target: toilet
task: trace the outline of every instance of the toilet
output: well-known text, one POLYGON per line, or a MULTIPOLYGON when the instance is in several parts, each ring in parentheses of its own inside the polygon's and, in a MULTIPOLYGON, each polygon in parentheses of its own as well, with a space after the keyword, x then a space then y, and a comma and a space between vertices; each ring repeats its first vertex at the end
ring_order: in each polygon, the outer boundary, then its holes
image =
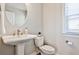
POLYGON ((49 45, 45 45, 44 42, 44 37, 43 36, 39 36, 35 38, 35 45, 38 49, 41 54, 44 55, 54 55, 56 50, 54 49, 56 48, 49 45))

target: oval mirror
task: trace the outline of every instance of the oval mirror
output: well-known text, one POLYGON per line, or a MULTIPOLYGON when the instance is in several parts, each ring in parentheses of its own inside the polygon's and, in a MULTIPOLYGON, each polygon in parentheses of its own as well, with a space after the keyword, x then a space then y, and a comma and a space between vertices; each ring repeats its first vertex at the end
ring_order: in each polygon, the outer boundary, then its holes
POLYGON ((24 23, 25 24, 27 16, 27 11, 26 4, 24 3, 6 3, 5 6, 5 15, 7 20, 13 25, 21 27, 24 23))

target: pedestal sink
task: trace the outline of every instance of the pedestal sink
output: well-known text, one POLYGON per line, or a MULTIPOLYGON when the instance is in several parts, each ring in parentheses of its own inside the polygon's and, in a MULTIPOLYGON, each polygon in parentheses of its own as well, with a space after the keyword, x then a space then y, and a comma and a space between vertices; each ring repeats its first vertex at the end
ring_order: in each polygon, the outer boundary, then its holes
POLYGON ((17 36, 10 35, 2 36, 2 39, 5 44, 11 45, 15 45, 16 47, 16 54, 19 55, 24 55, 24 46, 27 40, 33 39, 33 38, 37 37, 37 35, 27 34, 25 35, 15 35, 17 36))

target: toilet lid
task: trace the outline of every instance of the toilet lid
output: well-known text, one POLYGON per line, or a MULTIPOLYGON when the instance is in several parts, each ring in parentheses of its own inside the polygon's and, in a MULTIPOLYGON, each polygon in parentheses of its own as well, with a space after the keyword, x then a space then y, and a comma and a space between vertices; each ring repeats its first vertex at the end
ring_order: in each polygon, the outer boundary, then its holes
POLYGON ((43 51, 41 52, 43 52, 47 54, 54 54, 55 52, 55 48, 51 46, 47 45, 44 45, 39 48, 43 51))

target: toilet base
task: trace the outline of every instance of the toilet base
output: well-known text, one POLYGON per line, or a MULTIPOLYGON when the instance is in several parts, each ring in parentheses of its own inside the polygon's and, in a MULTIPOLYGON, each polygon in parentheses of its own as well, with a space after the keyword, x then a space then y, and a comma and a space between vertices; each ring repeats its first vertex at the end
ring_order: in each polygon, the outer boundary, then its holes
POLYGON ((41 51, 41 55, 56 55, 54 54, 46 54, 42 52, 41 51))
POLYGON ((41 53, 36 54, 39 55, 41 55, 41 53))
POLYGON ((41 55, 48 55, 50 54, 46 54, 42 52, 41 52, 41 55))

